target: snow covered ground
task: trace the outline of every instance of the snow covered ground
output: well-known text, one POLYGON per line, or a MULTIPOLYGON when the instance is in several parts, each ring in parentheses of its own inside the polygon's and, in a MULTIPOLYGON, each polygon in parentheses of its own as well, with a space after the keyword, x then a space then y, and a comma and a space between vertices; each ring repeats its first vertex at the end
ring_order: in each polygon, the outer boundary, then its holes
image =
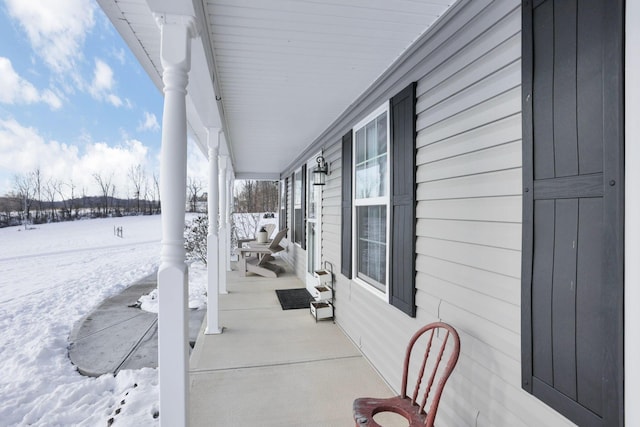
MULTIPOLYGON (((123 370, 116 376, 104 375, 96 379, 81 376, 67 358, 68 337, 74 324, 102 301, 156 270, 159 264, 161 229, 159 215, 89 220, 33 226, 29 231, 17 226, 0 230, 0 426, 106 426, 112 417, 114 426, 144 426, 157 424, 158 398, 157 369, 123 370), (123 227, 123 238, 114 235, 114 227, 123 227)), ((194 306, 204 303, 203 293, 206 286, 206 268, 195 263, 190 270, 190 295, 194 306)))

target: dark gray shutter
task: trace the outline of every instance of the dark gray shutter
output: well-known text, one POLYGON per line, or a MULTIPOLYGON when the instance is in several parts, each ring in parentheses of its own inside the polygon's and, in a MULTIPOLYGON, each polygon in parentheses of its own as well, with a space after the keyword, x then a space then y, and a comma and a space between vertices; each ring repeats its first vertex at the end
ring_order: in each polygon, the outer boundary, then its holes
POLYGON ((300 244, 302 249, 306 249, 306 217, 307 199, 306 201, 307 193, 306 195, 307 183, 307 167, 304 163, 301 170, 302 187, 301 192, 301 227, 300 244))
POLYGON ((342 216, 341 233, 342 237, 341 246, 341 273, 348 278, 352 278, 352 148, 352 144, 353 138, 351 130, 342 137, 342 216))
POLYGON ((290 189, 291 199, 290 209, 291 217, 291 229, 289 229, 287 233, 291 241, 294 241, 295 237, 294 230, 296 226, 295 221, 296 223, 295 210, 295 173, 294 171, 289 179, 290 183, 290 189))
POLYGON ((623 0, 560 1, 523 2, 523 199, 522 322, 522 387, 581 426, 623 426, 623 275, 623 190, 622 75, 623 0))
POLYGON ((416 83, 412 83, 391 99, 391 145, 392 149, 391 186, 392 195, 391 204, 390 289, 390 303, 412 317, 416 316, 415 293, 416 213, 416 151, 415 147, 416 133, 416 115, 415 111, 416 97, 415 93, 416 83))

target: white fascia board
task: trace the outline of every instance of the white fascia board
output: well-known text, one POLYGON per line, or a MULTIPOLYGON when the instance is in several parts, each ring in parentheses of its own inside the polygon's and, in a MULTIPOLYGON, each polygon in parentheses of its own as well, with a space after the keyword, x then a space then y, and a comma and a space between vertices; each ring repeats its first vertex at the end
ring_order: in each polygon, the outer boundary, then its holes
POLYGON ((280 180, 280 173, 235 173, 235 179, 240 180, 255 180, 276 181, 280 180))

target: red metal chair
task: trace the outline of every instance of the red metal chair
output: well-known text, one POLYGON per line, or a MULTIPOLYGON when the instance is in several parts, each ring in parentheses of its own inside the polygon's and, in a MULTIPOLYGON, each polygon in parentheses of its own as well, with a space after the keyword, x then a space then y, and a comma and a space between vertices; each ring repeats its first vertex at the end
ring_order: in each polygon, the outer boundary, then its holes
POLYGON ((381 427, 373 418, 377 414, 383 412, 392 412, 407 418, 410 427, 433 427, 439 403, 444 386, 455 366, 459 357, 460 347, 459 337, 456 330, 449 325, 441 322, 435 322, 423 327, 414 334, 407 347, 404 364, 402 387, 400 395, 392 398, 359 398, 354 401, 353 410, 356 427, 381 427), (424 333, 425 339, 421 340, 421 344, 416 346, 416 352, 415 356, 419 356, 419 348, 425 348, 415 381, 415 386, 411 396, 407 396, 407 385, 414 346, 424 333), (426 371, 430 371, 426 384, 422 385, 423 379, 426 371), (426 401, 430 401, 430 405, 425 413, 426 401), (447 364, 442 365, 443 358, 447 364), (421 400, 417 401, 420 394, 421 400))

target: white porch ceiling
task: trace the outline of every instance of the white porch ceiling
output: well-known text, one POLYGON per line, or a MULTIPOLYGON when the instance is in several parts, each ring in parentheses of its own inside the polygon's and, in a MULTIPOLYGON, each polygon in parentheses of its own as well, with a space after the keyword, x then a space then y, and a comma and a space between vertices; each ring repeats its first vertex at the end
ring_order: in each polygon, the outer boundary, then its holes
POLYGON ((422 34, 442 15, 455 0, 335 0, 331 1, 293 0, 148 0, 97 0, 156 84, 161 89, 160 36, 151 12, 196 14, 201 27, 201 38, 195 41, 189 89, 193 108, 188 114, 199 114, 199 120, 189 120, 198 139, 206 134, 196 128, 202 126, 223 126, 237 177, 276 177, 291 164, 300 153, 309 146, 422 34), (215 85, 211 80, 210 75, 215 75, 215 85), (214 102, 217 95, 222 100, 214 102))

